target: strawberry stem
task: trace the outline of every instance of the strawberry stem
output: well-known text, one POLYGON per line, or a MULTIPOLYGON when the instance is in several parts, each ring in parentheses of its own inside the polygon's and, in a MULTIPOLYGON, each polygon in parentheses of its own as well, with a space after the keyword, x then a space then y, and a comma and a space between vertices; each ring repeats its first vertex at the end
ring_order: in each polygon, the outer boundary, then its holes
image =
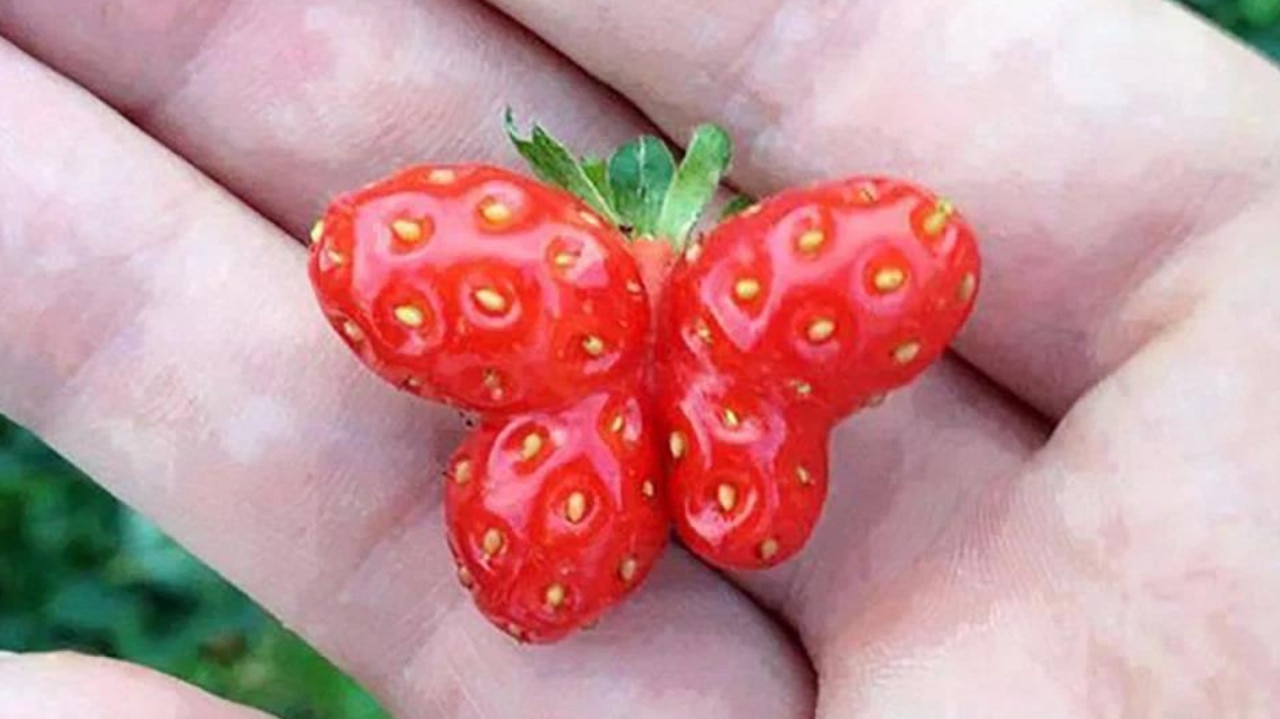
POLYGON ((648 134, 619 147, 607 160, 577 156, 537 124, 533 125, 528 136, 522 136, 515 123, 512 111, 508 108, 505 120, 508 137, 539 179, 576 195, 631 238, 654 238, 670 243, 677 252, 682 249, 712 202, 731 161, 732 143, 727 133, 716 125, 706 124, 696 128, 686 154, 678 164, 672 152, 660 138, 648 134))

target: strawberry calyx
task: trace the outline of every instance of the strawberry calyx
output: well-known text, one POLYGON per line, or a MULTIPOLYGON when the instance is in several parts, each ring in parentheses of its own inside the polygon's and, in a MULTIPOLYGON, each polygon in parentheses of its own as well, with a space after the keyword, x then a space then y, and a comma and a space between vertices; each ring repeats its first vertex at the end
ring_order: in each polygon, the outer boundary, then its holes
MULTIPOLYGON (((622 145, 607 158, 576 155, 535 122, 525 136, 516 124, 512 111, 508 109, 505 120, 507 136, 538 178, 578 197, 632 240, 658 240, 669 244, 674 252, 681 252, 690 241, 699 222, 711 205, 732 161, 732 142, 726 130, 710 123, 697 126, 679 163, 663 139, 648 134, 622 145)), ((722 218, 746 208, 752 201, 737 197, 724 208, 722 218)))

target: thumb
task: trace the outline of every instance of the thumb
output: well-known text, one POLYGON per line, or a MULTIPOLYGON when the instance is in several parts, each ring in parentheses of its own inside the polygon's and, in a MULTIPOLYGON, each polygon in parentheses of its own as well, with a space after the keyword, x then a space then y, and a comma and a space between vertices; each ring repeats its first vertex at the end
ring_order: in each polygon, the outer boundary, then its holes
POLYGON ((226 702, 180 681, 142 667, 112 660, 67 653, 25 654, 0 653, 0 716, 9 719, 170 719, 268 719, 267 715, 255 710, 226 702))

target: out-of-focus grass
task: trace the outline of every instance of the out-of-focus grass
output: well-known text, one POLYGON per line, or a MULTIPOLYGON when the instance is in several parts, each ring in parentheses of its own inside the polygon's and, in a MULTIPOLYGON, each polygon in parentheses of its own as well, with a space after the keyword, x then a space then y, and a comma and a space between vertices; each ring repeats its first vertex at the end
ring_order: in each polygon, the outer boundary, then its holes
POLYGON ((230 585, 159 532, 152 524, 129 511, 25 431, 0 418, 0 648, 21 651, 71 649, 129 659, 170 673, 222 695, 292 719, 372 719, 385 716, 369 696, 230 585))
MULTIPOLYGON (((27 433, 0 417, 0 648, 22 651, 71 648, 140 662, 195 683, 225 697, 265 709, 287 719, 372 719, 386 716, 368 695, 236 590, 139 517, 122 506, 27 433)), ((1186 4, 1280 63, 1280 0, 1186 0, 1186 4)))
POLYGON ((1253 46, 1280 64, 1280 0, 1183 0, 1183 3, 1206 17, 1216 24, 1253 46))

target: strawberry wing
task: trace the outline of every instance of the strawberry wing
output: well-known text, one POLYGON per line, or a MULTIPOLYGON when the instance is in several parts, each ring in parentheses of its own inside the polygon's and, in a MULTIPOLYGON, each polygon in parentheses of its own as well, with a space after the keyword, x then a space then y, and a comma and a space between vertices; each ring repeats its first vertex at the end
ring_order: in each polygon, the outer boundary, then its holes
POLYGON ((659 326, 662 333, 661 405, 672 452, 669 486, 673 514, 683 540, 707 561, 730 568, 759 568, 781 562, 802 548, 819 516, 827 485, 827 437, 835 422, 912 380, 941 354, 969 315, 977 289, 979 260, 973 232, 948 203, 911 184, 880 178, 854 178, 783 193, 718 226, 703 242, 687 251, 673 273, 659 326))

